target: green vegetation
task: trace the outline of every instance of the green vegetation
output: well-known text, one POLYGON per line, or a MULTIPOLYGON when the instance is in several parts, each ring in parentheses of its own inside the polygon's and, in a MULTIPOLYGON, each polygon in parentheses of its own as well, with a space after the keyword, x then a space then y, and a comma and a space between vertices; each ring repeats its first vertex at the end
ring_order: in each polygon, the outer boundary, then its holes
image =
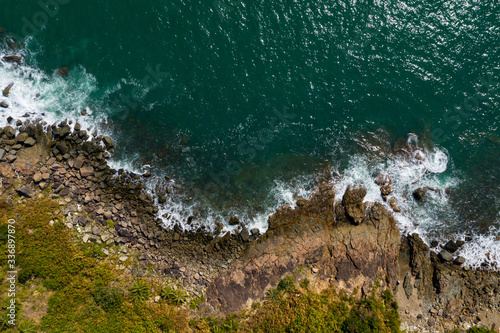
POLYGON ((178 288, 174 288, 168 285, 162 289, 160 296, 166 300, 168 304, 179 306, 185 303, 187 298, 187 297, 186 293, 182 290, 178 288))
MULTIPOLYGON (((72 238, 72 232, 63 225, 63 216, 55 216, 50 213, 61 209, 57 203, 48 199, 30 201, 24 205, 16 205, 15 210, 10 207, 0 207, 0 244, 3 240, 6 218, 14 218, 16 222, 16 240, 17 264, 20 269, 18 275, 18 295, 17 328, 12 328, 8 323, 0 322, 1 330, 9 332, 118 332, 185 332, 189 330, 186 312, 165 303, 142 302, 149 297, 151 287, 147 281, 138 280, 133 282, 131 277, 115 269, 113 265, 99 259, 94 249, 101 249, 96 243, 78 245, 72 238), (40 299, 33 300, 33 294, 38 294, 40 299), (57 221, 52 225, 48 224, 50 220, 57 221), (132 299, 142 300, 136 304, 132 299), (37 306, 27 306, 31 302, 37 306)), ((5 278, 6 266, 2 266, 0 294, 5 296, 7 285, 5 278)), ((2 246, 1 258, 2 265, 6 265, 6 247, 2 246)), ((1 299, 2 304, 9 299, 1 299)))
POLYGON ((136 280, 130 288, 129 291, 131 300, 135 303, 138 303, 143 302, 148 300, 150 296, 150 289, 146 282, 143 280, 136 280))
POLYGON ((109 228, 114 229, 115 224, 114 221, 110 220, 106 220, 106 223, 109 228))

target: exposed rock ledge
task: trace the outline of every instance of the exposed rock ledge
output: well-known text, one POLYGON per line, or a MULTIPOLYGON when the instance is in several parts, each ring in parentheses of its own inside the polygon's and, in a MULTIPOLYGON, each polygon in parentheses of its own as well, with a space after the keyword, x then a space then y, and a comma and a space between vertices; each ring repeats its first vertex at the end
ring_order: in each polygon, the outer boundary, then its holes
POLYGON ((249 308, 253 302, 265 296, 266 290, 277 285, 282 278, 295 272, 304 265, 311 269, 312 285, 316 290, 325 289, 331 282, 340 289, 351 292, 356 288, 365 293, 376 279, 393 290, 396 286, 398 278, 398 261, 400 242, 400 235, 394 218, 384 206, 378 203, 364 203, 364 217, 358 227, 351 224, 346 213, 346 207, 339 201, 335 202, 335 194, 329 185, 324 185, 308 200, 300 199, 295 209, 284 207, 271 216, 269 229, 265 235, 247 247, 240 258, 236 260, 209 285, 207 292, 208 303, 218 312, 226 314, 249 308))

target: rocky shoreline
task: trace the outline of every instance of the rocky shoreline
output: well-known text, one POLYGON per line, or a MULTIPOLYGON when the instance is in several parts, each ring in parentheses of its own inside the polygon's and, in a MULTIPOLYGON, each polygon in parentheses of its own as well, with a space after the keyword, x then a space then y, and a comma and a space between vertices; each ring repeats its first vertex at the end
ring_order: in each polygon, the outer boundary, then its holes
MULTIPOLYGON (((499 322, 500 273, 489 270, 469 270, 462 266, 463 260, 450 255, 459 244, 449 242, 437 256, 416 234, 402 238, 391 212, 381 204, 365 202, 366 189, 353 183, 345 193, 335 193, 329 183, 321 184, 310 199, 298 199, 296 208, 283 207, 269 217, 269 230, 261 236, 242 225, 237 234, 214 235, 200 228, 197 232, 183 232, 178 226, 168 231, 163 228, 153 199, 144 190, 141 179, 150 175, 138 175, 122 170, 114 170, 106 163, 115 146, 110 138, 88 133, 77 123, 65 122, 50 126, 10 118, 11 125, 0 129, 0 154, 1 198, 7 205, 14 205, 46 195, 59 202, 60 210, 55 214, 64 213, 66 226, 74 231, 75 242, 93 243, 100 249, 104 261, 111 254, 118 255, 117 268, 132 276, 151 276, 175 280, 193 297, 208 297, 196 314, 222 315, 248 309, 252 303, 265 297, 267 290, 276 286, 282 278, 298 272, 309 279, 313 290, 320 291, 332 285, 343 291, 366 293, 376 281, 395 292, 403 324, 409 331, 430 332, 443 332, 457 327, 466 328, 472 325, 484 325, 490 328, 499 322)), ((381 188, 381 195, 389 201, 391 180, 383 177, 374 180, 381 188)), ((426 195, 424 190, 413 194, 417 201, 426 195)), ((398 211, 397 203, 390 201, 391 210, 398 211)), ((172 195, 168 183, 164 196, 172 195)))

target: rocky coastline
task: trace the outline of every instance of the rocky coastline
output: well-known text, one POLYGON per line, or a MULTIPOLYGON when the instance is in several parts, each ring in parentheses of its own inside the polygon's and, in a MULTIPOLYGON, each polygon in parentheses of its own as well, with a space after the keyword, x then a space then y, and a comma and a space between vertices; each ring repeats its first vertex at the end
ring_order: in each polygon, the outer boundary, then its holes
MULTIPOLYGON (((443 250, 437 255, 417 235, 401 236, 392 213, 381 204, 365 202, 366 189, 356 184, 350 185, 345 193, 335 193, 329 183, 320 184, 310 199, 298 199, 296 208, 283 207, 269 217, 269 230, 261 236, 242 225, 238 233, 213 234, 200 228, 197 232, 184 232, 179 228, 164 230, 153 199, 144 190, 142 178, 150 175, 138 175, 122 170, 114 170, 106 163, 115 146, 109 137, 87 133, 78 123, 66 122, 49 126, 36 122, 9 119, 10 125, 0 129, 0 151, 1 199, 3 204, 12 206, 47 195, 59 203, 60 209, 54 215, 63 213, 65 226, 73 231, 75 242, 92 243, 102 251, 102 260, 108 260, 125 274, 135 277, 150 277, 167 278, 180 284, 190 297, 206 297, 206 301, 192 315, 225 315, 249 309, 253 302, 260 300, 287 275, 298 274, 311 281, 311 288, 318 292, 331 286, 349 293, 366 294, 375 282, 395 293, 404 329, 420 332, 441 332, 478 325, 498 330, 500 319, 500 273, 493 270, 470 270, 463 266, 463 258, 451 256, 460 243, 442 244, 443 250), (111 253, 118 256, 118 260, 109 259, 111 253)), ((383 176, 373 180, 380 186, 382 198, 389 200, 391 180, 383 176)), ((423 189, 412 196, 420 201, 430 189, 423 189)), ((396 202, 389 201, 393 212, 399 209, 396 202)), ((241 223, 236 218, 230 223, 241 223)))

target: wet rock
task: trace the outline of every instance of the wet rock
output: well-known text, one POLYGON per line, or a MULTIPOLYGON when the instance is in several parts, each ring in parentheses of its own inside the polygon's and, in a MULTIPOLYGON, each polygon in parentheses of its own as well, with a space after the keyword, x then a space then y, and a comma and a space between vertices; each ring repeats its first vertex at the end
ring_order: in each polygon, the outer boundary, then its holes
POLYGON ((81 127, 82 126, 78 123, 76 123, 74 127, 75 132, 76 131, 80 131, 81 127))
POLYGON ((250 234, 248 230, 244 225, 241 232, 240 231, 240 236, 243 242, 248 242, 250 238, 250 234))
POLYGON ((269 228, 264 236, 249 244, 239 259, 235 260, 210 283, 206 293, 208 302, 225 314, 239 311, 263 297, 268 288, 275 287, 284 276, 295 273, 299 267, 313 265, 318 269, 315 277, 318 287, 332 284, 351 293, 355 288, 367 293, 370 283, 376 280, 390 288, 395 288, 397 279, 400 241, 401 237, 394 218, 386 208, 379 203, 369 205, 365 219, 366 223, 355 226, 349 223, 335 223, 334 191, 325 188, 324 192, 312 195, 309 205, 293 209, 285 206, 269 217, 269 228))
POLYGON ((11 88, 13 87, 14 83, 12 83, 14 82, 10 83, 7 87, 3 89, 2 94, 6 97, 8 97, 10 93, 11 88))
POLYGON ((109 150, 114 147, 114 144, 109 136, 106 136, 102 138, 102 142, 103 142, 107 150, 109 150))
POLYGON ((7 102, 3 101, 0 102, 0 107, 3 108, 8 108, 9 106, 9 104, 7 102))
POLYGON ((443 250, 439 252, 438 256, 442 261, 446 262, 450 262, 453 258, 452 254, 446 250, 443 250))
POLYGON ((444 249, 451 253, 453 253, 457 251, 458 250, 458 246, 452 239, 445 244, 444 249))
POLYGON ((365 209, 363 205, 363 200, 366 195, 367 191, 365 187, 359 184, 353 184, 348 186, 342 200, 346 213, 351 219, 355 224, 361 223, 365 216, 365 209))
POLYGON ((35 194, 35 191, 26 186, 22 186, 16 190, 19 196, 22 196, 30 198, 35 194))
POLYGON ((394 212, 401 212, 401 210, 399 206, 398 206, 395 198, 391 198, 389 202, 390 206, 394 212))
POLYGON ((59 129, 59 131, 58 135, 60 138, 64 138, 69 135, 71 131, 70 127, 66 125, 59 129))
POLYGON ((427 188, 419 188, 415 190, 414 189, 413 196, 417 201, 420 201, 424 199, 427 194, 427 188))
POLYGON ((432 240, 431 243, 431 245, 429 246, 433 247, 437 247, 439 244, 440 243, 436 240, 432 240))
POLYGON ((14 63, 18 64, 22 63, 23 59, 23 57, 21 56, 9 55, 11 56, 5 56, 1 59, 4 61, 10 63, 14 63))
POLYGON ((230 226, 231 225, 238 225, 240 224, 240 220, 236 217, 235 216, 231 216, 228 222, 230 226))
POLYGON ((58 69, 57 74, 59 76, 67 76, 69 73, 69 68, 67 67, 62 67, 58 69))
POLYGON ((464 257, 460 256, 456 258, 455 258, 453 262, 453 264, 458 265, 460 266, 464 264, 466 260, 464 257))

